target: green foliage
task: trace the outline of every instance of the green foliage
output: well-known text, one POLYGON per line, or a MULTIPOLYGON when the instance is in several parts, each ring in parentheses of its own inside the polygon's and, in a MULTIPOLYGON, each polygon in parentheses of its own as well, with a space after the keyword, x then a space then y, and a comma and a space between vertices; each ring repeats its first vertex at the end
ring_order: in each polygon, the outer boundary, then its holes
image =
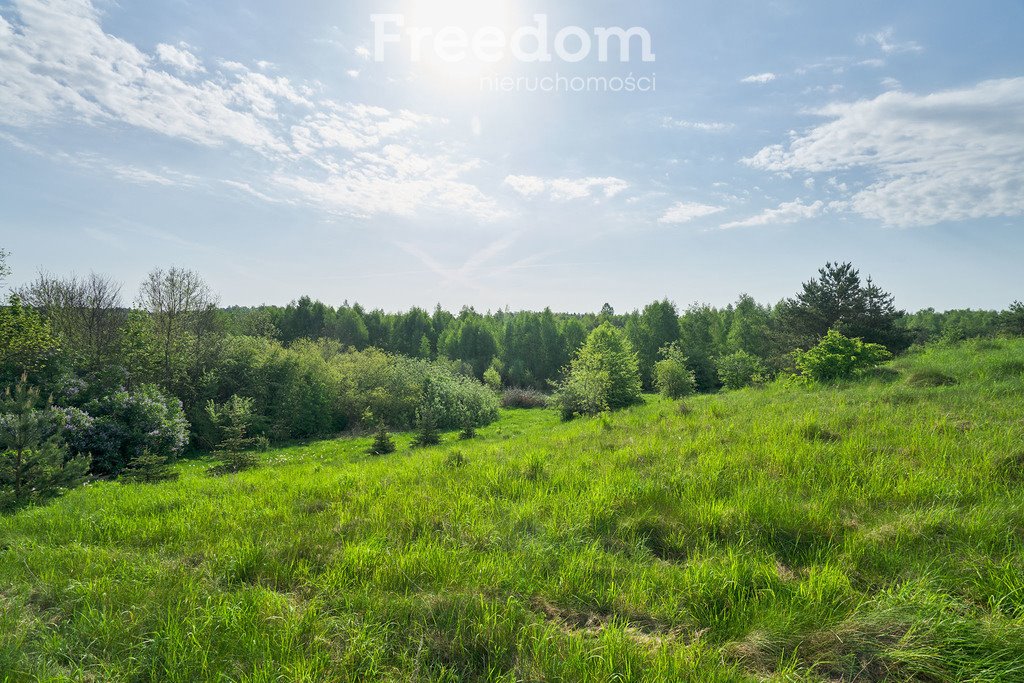
POLYGON ((501 391, 503 386, 501 376, 497 369, 493 365, 484 372, 483 381, 486 386, 494 391, 501 391))
POLYGON ((0 381, 4 384, 12 384, 23 374, 33 375, 45 368, 48 362, 52 360, 59 348, 58 340, 52 333, 49 324, 35 311, 22 305, 19 295, 11 295, 7 306, 0 306, 0 381))
POLYGON ((259 461, 254 451, 265 448, 266 443, 264 439, 248 436, 253 419, 254 402, 252 398, 235 395, 219 406, 210 400, 206 408, 210 421, 221 430, 221 439, 214 454, 224 461, 225 467, 230 471, 237 472, 254 467, 259 461))
POLYGON ((467 419, 459 434, 459 439, 464 441, 474 439, 478 437, 477 426, 472 419, 467 419))
POLYGON ((24 376, 12 388, 8 388, 0 401, 0 509, 5 510, 17 506, 44 501, 79 485, 85 481, 89 468, 89 457, 84 455, 72 456, 62 441, 59 426, 54 425, 54 414, 44 408, 38 389, 29 386, 24 376))
POLYGON ((676 343, 680 338, 679 314, 675 305, 666 299, 646 306, 639 317, 630 319, 626 327, 626 333, 637 354, 642 381, 645 388, 653 388, 655 383, 655 366, 662 348, 670 344, 676 343))
POLYGON ((763 379, 767 375, 767 370, 764 364, 758 357, 741 350, 718 359, 717 363, 720 380, 725 388, 732 390, 741 389, 763 379))
POLYGON ((1020 336, 1024 336, 1024 302, 1019 301, 1015 301, 1004 315, 1002 325, 1005 332, 1012 335, 1020 336))
POLYGON ((830 330, 816 346, 805 352, 797 352, 796 364, 805 377, 814 381, 829 382, 852 378, 861 372, 891 359, 893 355, 884 347, 877 344, 866 343, 859 339, 846 337, 836 330, 830 330))
POLYGON ((173 461, 184 449, 188 441, 189 425, 179 400, 166 396, 156 385, 143 385, 131 390, 120 389, 86 403, 82 415, 69 410, 66 417, 64 437, 75 454, 92 454, 92 471, 99 476, 117 476, 134 460, 147 453, 173 461))
POLYGON ((608 410, 617 410, 641 402, 641 382, 637 357, 624 333, 607 322, 597 327, 588 337, 586 342, 568 368, 564 379, 558 386, 553 401, 559 408, 564 419, 568 420, 578 415, 593 415, 608 410))
POLYGON ((721 351, 724 323, 718 312, 706 305, 695 305, 690 307, 681 319, 681 346, 687 359, 687 367, 694 373, 697 389, 703 392, 715 391, 718 387, 718 377, 715 362, 721 351))
POLYGON ((157 483, 176 480, 180 475, 171 469, 169 459, 165 456, 150 453, 146 451, 129 462, 128 466, 121 475, 120 480, 124 483, 157 483))
POLYGON ((386 423, 382 420, 378 420, 373 443, 369 450, 369 454, 377 456, 387 455, 396 452, 396 446, 387 428, 386 423))
POLYGON ((655 383, 658 390, 663 396, 674 399, 682 398, 696 392, 696 381, 694 373, 688 366, 688 360, 678 343, 666 346, 661 351, 663 359, 656 364, 655 373, 655 383))
POLYGON ((512 386, 537 389, 548 387, 548 382, 555 379, 561 369, 569 360, 572 354, 583 343, 588 330, 576 319, 564 320, 560 329, 559 322, 549 308, 540 313, 520 312, 505 316, 501 357, 508 383, 512 386))
POLYGON ((370 350, 357 354, 345 354, 332 358, 330 364, 336 373, 339 384, 339 406, 347 416, 360 416, 366 409, 396 428, 408 428, 415 424, 417 415, 421 408, 423 385, 429 382, 433 404, 431 409, 439 429, 460 429, 468 415, 473 415, 480 425, 489 424, 498 418, 499 402, 495 393, 479 382, 460 373, 450 365, 440 362, 431 363, 426 361, 387 354, 376 350, 370 350))
POLYGON ((691 396, 687 416, 668 400, 655 399, 607 419, 560 424, 552 411, 511 411, 475 441, 410 457, 366 459, 363 438, 306 443, 272 453, 274 464, 234 482, 204 477, 199 467, 183 466, 180 481, 149 488, 98 483, 39 509, 0 518, 0 671, 13 681, 82 679, 95 670, 101 680, 455 681, 900 681, 1019 681, 1024 652, 1020 525, 1024 454, 1019 438, 1024 377, 999 375, 999 368, 1024 359, 1024 340, 1009 340, 998 345, 938 345, 899 357, 893 365, 905 376, 938 367, 961 380, 943 392, 898 385, 914 402, 887 403, 894 386, 868 380, 835 386, 771 383, 763 391, 691 396))
POLYGON ((192 270, 173 268, 165 270, 157 268, 151 271, 140 287, 137 304, 149 317, 151 335, 145 347, 155 355, 151 360, 158 370, 160 387, 183 397, 194 387, 193 381, 202 374, 207 364, 214 362, 219 349, 220 336, 217 329, 216 296, 199 274, 192 270))
POLYGON ((735 306, 729 328, 727 339, 727 347, 732 352, 742 351, 759 358, 767 357, 769 349, 770 310, 762 307, 749 295, 743 293, 735 306))
POLYGON ((905 313, 896 309, 893 296, 877 287, 870 278, 862 282, 859 272, 851 263, 829 263, 819 271, 819 278, 807 281, 795 299, 787 300, 781 312, 784 334, 789 337, 793 346, 806 348, 815 343, 829 331, 834 329, 852 338, 860 338, 868 342, 882 345, 894 351, 906 350, 911 340, 898 323, 905 313))
POLYGON ((426 380, 423 386, 421 402, 417 411, 416 422, 416 432, 413 442, 414 446, 423 448, 439 444, 441 439, 438 427, 437 415, 439 394, 435 390, 433 384, 430 380, 426 380))
POLYGON ((440 338, 438 345, 438 353, 450 359, 463 361, 470 366, 475 377, 482 379, 497 354, 498 346, 496 338, 478 314, 467 313, 448 327, 440 338))

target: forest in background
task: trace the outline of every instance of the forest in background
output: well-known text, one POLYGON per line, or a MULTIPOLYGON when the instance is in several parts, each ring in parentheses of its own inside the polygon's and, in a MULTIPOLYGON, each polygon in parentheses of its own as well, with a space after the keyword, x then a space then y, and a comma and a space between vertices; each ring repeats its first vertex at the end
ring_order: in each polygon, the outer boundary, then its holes
MULTIPOLYGON (((10 387, 0 414, 35 426, 10 432, 5 449, 32 431, 37 456, 48 438, 59 439, 67 451, 64 460, 88 456, 92 476, 118 476, 143 457, 175 458, 189 447, 207 452, 221 444, 232 409, 244 409, 245 432, 270 444, 333 436, 352 429, 410 429, 427 416, 433 428, 472 430, 496 420, 503 391, 507 407, 546 404, 548 392, 569 393, 568 369, 580 364, 587 338, 604 336, 638 372, 640 384, 620 406, 636 402, 640 389, 672 395, 733 389, 798 372, 798 354, 816 345, 831 331, 898 354, 927 342, 1024 334, 1024 305, 1016 301, 1005 311, 902 312, 888 293, 848 263, 828 263, 790 298, 768 306, 745 294, 724 309, 696 303, 683 311, 667 298, 630 313, 618 313, 609 305, 590 315, 505 310, 481 313, 467 307, 455 314, 439 308, 391 313, 346 303, 336 307, 304 297, 287 306, 225 307, 198 272, 177 268, 153 270, 135 293, 106 275, 60 276, 43 273, 12 293, 0 312, 0 386, 10 387)), ((613 407, 605 397, 593 401, 584 396, 593 381, 582 378, 572 407, 561 406, 566 417, 613 407)))

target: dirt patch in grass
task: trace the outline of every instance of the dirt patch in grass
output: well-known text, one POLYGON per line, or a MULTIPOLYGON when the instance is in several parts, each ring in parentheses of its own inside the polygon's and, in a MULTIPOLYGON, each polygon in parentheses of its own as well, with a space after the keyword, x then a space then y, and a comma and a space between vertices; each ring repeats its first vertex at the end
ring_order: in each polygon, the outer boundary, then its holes
POLYGON ((622 627, 627 636, 639 643, 653 648, 657 648, 670 643, 679 642, 690 644, 700 639, 706 631, 691 632, 686 638, 687 630, 680 628, 672 629, 652 618, 641 615, 608 614, 595 611, 570 608, 557 605, 539 596, 530 601, 531 608, 543 617, 545 621, 556 626, 565 633, 596 636, 615 623, 622 627))
POLYGON ((907 384, 911 386, 920 388, 952 386, 957 384, 957 380, 950 375, 940 370, 933 368, 926 368, 914 372, 907 378, 907 384))

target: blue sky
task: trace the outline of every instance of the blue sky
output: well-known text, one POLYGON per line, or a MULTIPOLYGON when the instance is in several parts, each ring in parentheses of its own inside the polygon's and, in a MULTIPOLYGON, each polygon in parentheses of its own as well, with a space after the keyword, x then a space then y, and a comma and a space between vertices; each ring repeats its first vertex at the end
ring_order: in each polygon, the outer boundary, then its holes
POLYGON ((199 270, 228 304, 286 303, 304 293, 337 304, 347 300, 393 310, 419 306, 596 310, 606 301, 625 311, 666 295, 684 306, 697 300, 723 306, 745 291, 766 302, 791 294, 827 260, 851 260, 893 292, 903 308, 1004 307, 1024 294, 1024 42, 1024 2, 742 2, 443 0, 261 2, 14 0, 0 5, 0 246, 11 252, 15 286, 43 268, 57 273, 99 271, 123 280, 128 300, 148 269, 175 264, 199 270), (642 61, 638 44, 627 62, 587 60, 524 64, 510 56, 496 63, 410 59, 408 41, 391 46, 376 60, 373 14, 402 14, 408 26, 439 29, 456 24, 470 35, 491 24, 509 35, 543 13, 553 35, 563 27, 641 27, 650 33, 654 61, 642 61), (481 86, 482 76, 537 79, 553 75, 657 78, 653 92, 492 92, 481 86))

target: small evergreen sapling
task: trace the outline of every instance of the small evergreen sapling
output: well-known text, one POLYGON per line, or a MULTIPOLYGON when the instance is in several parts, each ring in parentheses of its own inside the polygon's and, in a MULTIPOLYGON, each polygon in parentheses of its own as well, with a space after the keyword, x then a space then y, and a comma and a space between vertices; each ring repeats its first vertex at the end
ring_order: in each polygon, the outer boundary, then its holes
POLYGON ((125 483, 156 483, 178 479, 178 473, 170 469, 168 457, 151 453, 147 450, 131 461, 121 476, 121 480, 125 483))
MULTIPOLYGON (((390 454, 396 452, 396 446, 393 441, 385 423, 383 419, 377 420, 377 428, 375 432, 374 442, 368 452, 371 455, 380 456, 390 454)), ((370 415, 370 421, 372 421, 372 413, 370 415)))
POLYGON ((440 443, 440 436, 434 411, 430 406, 423 406, 417 413, 416 427, 417 431, 414 441, 414 445, 422 448, 436 445, 440 443))
POLYGON ((213 424, 221 430, 222 438, 215 454, 223 460, 228 471, 237 472, 254 467, 258 460, 254 450, 266 447, 266 439, 259 437, 248 437, 248 431, 252 421, 254 402, 251 398, 234 395, 227 401, 218 407, 212 400, 207 403, 207 412, 213 424))
POLYGON ((472 415, 467 414, 466 418, 464 420, 462 428, 459 435, 460 440, 471 440, 477 438, 476 421, 472 415))
POLYGON ((61 438, 60 431, 54 424, 52 411, 36 409, 43 404, 38 389, 28 387, 26 377, 22 376, 21 380, 0 399, 0 509, 41 501, 56 496, 85 482, 91 459, 83 455, 71 457, 61 438))
POLYGON ((435 404, 435 391, 434 386, 430 379, 426 379, 423 384, 420 404, 416 418, 416 435, 413 442, 416 447, 427 447, 439 444, 441 439, 437 423, 437 418, 435 404))

